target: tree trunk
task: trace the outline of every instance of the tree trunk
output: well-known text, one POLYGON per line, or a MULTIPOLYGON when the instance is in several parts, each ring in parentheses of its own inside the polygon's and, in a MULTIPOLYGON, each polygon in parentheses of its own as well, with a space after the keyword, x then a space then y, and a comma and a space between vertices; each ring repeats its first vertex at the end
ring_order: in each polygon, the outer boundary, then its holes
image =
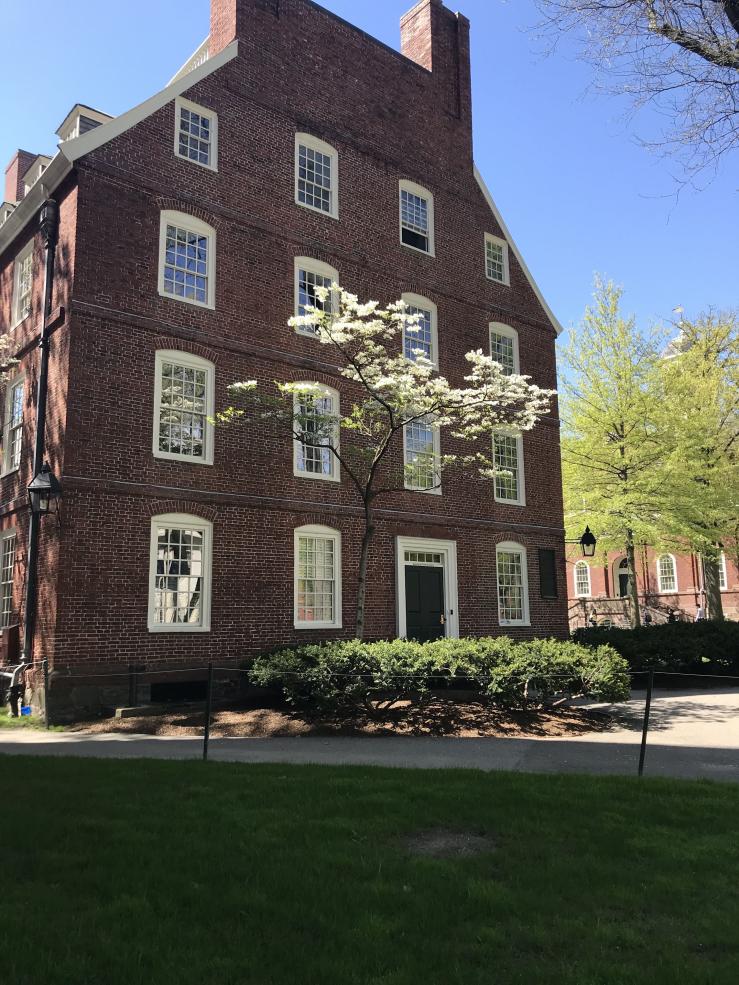
POLYGON ((369 502, 365 500, 365 528, 361 544, 357 588, 357 600, 355 634, 357 639, 363 639, 365 623, 365 607, 367 571, 370 547, 375 531, 373 511, 369 502))
POLYGON ((628 596, 631 602, 631 607, 630 620, 632 629, 641 627, 641 617, 639 599, 638 586, 636 577, 635 558, 635 549, 634 545, 633 532, 627 529, 626 551, 628 582, 628 596))
POLYGON ((719 622, 724 620, 724 616, 720 588, 720 578, 719 561, 703 556, 704 586, 706 597, 706 617, 711 620, 719 622))

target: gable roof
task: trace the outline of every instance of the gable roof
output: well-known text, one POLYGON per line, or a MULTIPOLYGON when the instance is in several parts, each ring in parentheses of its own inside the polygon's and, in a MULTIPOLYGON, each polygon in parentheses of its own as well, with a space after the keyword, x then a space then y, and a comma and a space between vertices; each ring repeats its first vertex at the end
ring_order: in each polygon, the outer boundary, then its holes
POLYGON ((558 335, 563 331, 563 327, 552 311, 542 294, 508 229, 476 164, 474 170, 474 176, 503 234, 536 296, 558 335))

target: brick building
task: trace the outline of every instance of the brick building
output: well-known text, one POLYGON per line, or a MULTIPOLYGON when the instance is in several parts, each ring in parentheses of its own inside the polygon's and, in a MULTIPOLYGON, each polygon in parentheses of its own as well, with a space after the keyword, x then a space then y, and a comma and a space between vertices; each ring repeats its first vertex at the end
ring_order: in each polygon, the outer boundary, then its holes
MULTIPOLYGON (((64 487, 60 522, 42 522, 35 659, 48 658, 59 689, 65 673, 121 669, 134 662, 149 668, 204 666, 211 659, 232 664, 279 642, 350 636, 354 622, 354 585, 361 531, 361 504, 348 483, 278 434, 253 424, 214 432, 206 417, 228 404, 227 385, 236 380, 313 380, 331 389, 337 402, 346 383, 326 361, 319 342, 288 327, 287 320, 330 277, 365 299, 387 302, 403 297, 421 311, 428 347, 444 376, 461 384, 465 351, 491 347, 510 372, 519 370, 542 387, 556 387, 555 344, 558 328, 473 162, 468 21, 436 0, 422 0, 401 19, 401 52, 395 51, 308 0, 212 0, 210 37, 163 91, 116 119, 78 104, 60 127, 59 152, 49 161, 19 150, 8 170, 0 236, 0 319, 20 358, 6 392, 1 496, 4 624, 22 619, 30 473, 44 261, 37 214, 47 196, 60 203, 60 234, 49 321, 51 341, 46 457, 64 487)), ((409 634, 420 609, 448 635, 564 635, 568 632, 557 405, 550 416, 527 434, 501 446, 515 479, 497 484, 456 471, 445 472, 440 496, 410 488, 381 510, 370 566, 366 635, 377 638, 409 634)), ((433 437, 420 433, 394 451, 399 461, 430 443, 433 437)))
MULTIPOLYGON (((643 545, 636 549, 636 578, 642 616, 648 611, 654 623, 667 621, 669 610, 673 609, 678 619, 692 621, 699 605, 706 607, 704 586, 705 582, 702 558, 694 554, 683 555, 659 551, 643 545)), ((599 624, 609 622, 618 626, 628 626, 631 601, 627 598, 628 578, 626 559, 623 553, 609 553, 606 563, 592 559, 584 560, 568 550, 567 585, 570 625, 573 630, 585 625, 594 617, 599 624)), ((739 572, 735 561, 724 552, 719 567, 719 581, 724 618, 739 620, 739 572)))

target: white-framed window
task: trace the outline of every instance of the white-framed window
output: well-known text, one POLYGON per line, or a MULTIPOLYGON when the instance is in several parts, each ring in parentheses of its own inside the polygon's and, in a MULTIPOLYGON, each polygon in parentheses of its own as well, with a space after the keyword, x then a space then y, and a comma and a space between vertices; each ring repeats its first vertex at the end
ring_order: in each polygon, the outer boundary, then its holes
POLYGON ((406 358, 415 361, 419 354, 425 356, 438 370, 438 310, 436 305, 427 298, 416 294, 406 292, 402 294, 402 300, 407 306, 406 314, 419 316, 416 324, 411 326, 403 326, 403 352, 406 358))
POLYGON ((7 384, 5 398, 3 438, 2 474, 6 474, 19 468, 21 459, 23 432, 23 420, 25 385, 24 377, 16 377, 7 384))
POLYGON ((493 435, 493 456, 496 473, 494 481, 495 490, 494 495, 497 502, 519 505, 525 505, 525 486, 523 460, 523 443, 521 435, 499 432, 493 435))
POLYGON ((340 481, 339 461, 331 448, 338 449, 340 401, 338 392, 329 387, 313 383, 305 383, 312 388, 311 392, 294 393, 294 411, 293 470, 295 476, 332 481, 340 481))
POLYGON ((663 554, 657 560, 657 568, 659 591, 661 593, 673 593, 677 591, 677 578, 675 558, 669 554, 663 554))
POLYGON ((508 286, 510 284, 508 244, 505 240, 486 232, 485 242, 486 275, 488 279, 508 286))
POLYGON ((175 211, 162 211, 160 223, 159 295, 199 306, 212 309, 215 305, 216 236, 212 227, 193 216, 175 211))
MULTIPOLYGON (((307 306, 314 307, 320 310, 331 310, 337 308, 337 300, 331 290, 333 284, 339 284, 339 275, 337 270, 326 263, 306 257, 299 256, 295 258, 295 316, 305 316, 307 306), (316 288, 326 288, 331 292, 324 303, 316 295, 316 288)), ((311 336, 316 332, 311 327, 304 326, 296 329, 296 333, 311 336)))
POLYGON ((214 429, 209 420, 214 416, 214 367, 212 363, 200 357, 176 350, 157 350, 155 359, 154 421, 153 430, 153 455, 158 458, 206 464, 213 464, 214 429))
POLYGON ((590 568, 586 561, 577 561, 574 567, 575 577, 575 595, 578 597, 590 597, 591 593, 591 579, 590 568))
POLYGON ((13 590, 15 558, 16 534, 15 530, 7 530, 0 533, 0 630, 11 624, 14 613, 13 608, 13 590))
POLYGON ((12 317, 13 325, 17 324, 31 313, 33 281, 33 251, 34 243, 32 239, 15 258, 13 272, 13 288, 12 317))
POLYGON ((212 170, 217 170, 218 140, 218 120, 217 113, 178 96, 175 100, 175 124, 174 151, 176 156, 195 163, 212 170))
POLYGON ((505 375, 520 374, 519 347, 518 332, 511 327, 502 323, 494 322, 489 325, 490 335, 490 347, 491 357, 501 364, 505 375))
POLYGON ((434 241, 434 203, 432 193, 421 186, 406 180, 401 180, 399 184, 399 206, 400 240, 403 245, 434 257, 435 246, 434 241))
POLYGON ((311 135, 304 133, 297 133, 295 139, 295 200, 297 204, 338 219, 338 153, 331 145, 311 135))
POLYGON ((728 587, 727 566, 725 554, 722 552, 719 557, 718 565, 719 569, 719 587, 720 591, 726 591, 728 587))
POLYGON ((210 610, 212 547, 212 523, 199 517, 185 514, 164 514, 151 518, 150 580, 148 629, 152 632, 201 632, 210 630, 210 610))
POLYGON ((437 494, 441 494, 440 477, 440 440, 439 429, 426 419, 419 419, 404 425, 404 484, 406 489, 410 490, 437 494))
POLYGON ((341 535, 339 531, 319 525, 308 525, 295 529, 294 534, 294 627, 307 629, 342 628, 341 575, 341 535))
POLYGON ((499 622, 500 626, 517 625, 529 625, 528 575, 526 549, 520 544, 513 542, 503 542, 496 546, 496 560, 499 622))

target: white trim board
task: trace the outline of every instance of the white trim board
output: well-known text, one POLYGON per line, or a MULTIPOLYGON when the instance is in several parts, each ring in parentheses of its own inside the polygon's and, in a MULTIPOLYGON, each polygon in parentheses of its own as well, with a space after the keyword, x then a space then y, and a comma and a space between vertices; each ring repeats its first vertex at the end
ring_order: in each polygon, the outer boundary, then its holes
POLYGON ((474 176, 491 210, 499 225, 505 239, 508 243, 528 281, 558 335, 562 332, 563 328, 544 298, 508 229, 478 168, 474 164, 474 176))
POLYGON ((457 559, 457 548, 456 541, 431 539, 399 535, 396 538, 396 612, 397 634, 399 638, 404 638, 406 633, 405 562, 405 550, 412 550, 441 553, 444 576, 444 599, 446 623, 446 637, 459 639, 457 559))

